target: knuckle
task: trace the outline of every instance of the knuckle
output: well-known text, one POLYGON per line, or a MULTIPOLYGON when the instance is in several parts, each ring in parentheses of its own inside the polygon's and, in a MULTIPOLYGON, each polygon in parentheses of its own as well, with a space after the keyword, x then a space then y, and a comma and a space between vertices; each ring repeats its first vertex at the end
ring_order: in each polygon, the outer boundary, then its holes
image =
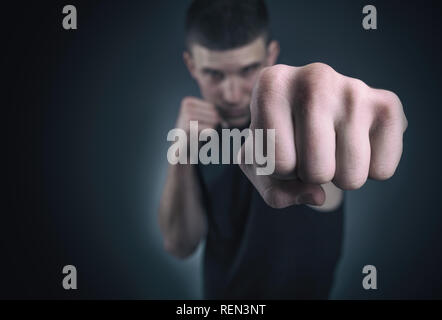
POLYGON ((275 99, 288 99, 283 93, 285 92, 284 88, 288 85, 287 78, 287 74, 292 67, 284 65, 275 65, 273 66, 267 67, 261 70, 252 94, 252 98, 251 107, 252 113, 265 114, 266 110, 270 112, 270 109, 274 110, 274 107, 279 108, 280 104, 271 104, 270 102, 275 99))
POLYGON ((380 90, 382 98, 376 109, 377 110, 376 117, 378 122, 385 124, 393 124, 402 119, 405 127, 407 123, 405 116, 403 112, 403 108, 400 100, 398 96, 394 92, 387 90, 380 90))
POLYGON ((312 63, 302 68, 300 74, 301 89, 309 89, 315 91, 317 91, 313 89, 323 88, 327 84, 333 84, 335 79, 335 75, 337 74, 333 68, 323 63, 312 63))
POLYGON ((364 95, 369 87, 365 82, 359 79, 355 78, 347 78, 348 80, 347 84, 347 88, 351 89, 351 90, 355 96, 360 96, 362 92, 364 95))
POLYGON ((335 72, 335 70, 330 66, 324 63, 319 62, 315 62, 305 66, 305 67, 311 75, 318 76, 323 76, 327 74, 331 74, 335 72))
POLYGON ((285 77, 286 74, 292 67, 286 65, 278 64, 279 65, 275 65, 263 68, 260 72, 258 77, 258 81, 257 81, 260 88, 273 88, 277 87, 281 84, 281 80, 285 77))
POLYGON ((184 97, 181 102, 181 107, 182 109, 186 109, 190 108, 193 104, 193 98, 191 97, 184 97))
POLYGON ((269 85, 271 85, 273 77, 273 74, 272 67, 265 67, 259 73, 257 82, 260 89, 267 87, 269 85))
POLYGON ((385 104, 390 105, 396 107, 400 106, 401 104, 400 100, 397 94, 392 91, 388 90, 384 90, 385 100, 385 104))
POLYGON ((336 85, 336 73, 332 67, 322 63, 313 63, 302 68, 296 78, 295 91, 296 89, 295 102, 296 108, 301 115, 310 113, 321 112, 330 107, 336 104, 338 97, 336 85))

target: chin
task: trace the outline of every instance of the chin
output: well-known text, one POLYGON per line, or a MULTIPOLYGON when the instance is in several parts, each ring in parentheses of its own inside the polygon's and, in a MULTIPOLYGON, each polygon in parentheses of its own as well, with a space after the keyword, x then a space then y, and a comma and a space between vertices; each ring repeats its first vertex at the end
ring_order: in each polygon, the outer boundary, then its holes
POLYGON ((239 128, 248 126, 250 122, 250 115, 249 115, 242 117, 238 118, 234 118, 228 119, 225 120, 230 128, 239 128))

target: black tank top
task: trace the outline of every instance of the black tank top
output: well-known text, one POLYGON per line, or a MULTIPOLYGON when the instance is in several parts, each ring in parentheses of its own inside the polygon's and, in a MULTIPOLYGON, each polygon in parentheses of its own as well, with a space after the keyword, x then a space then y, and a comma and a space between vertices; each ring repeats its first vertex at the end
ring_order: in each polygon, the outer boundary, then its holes
POLYGON ((317 299, 325 299, 329 296, 338 260, 340 256, 343 237, 343 204, 333 212, 319 212, 305 205, 293 206, 283 209, 274 209, 268 206, 237 165, 199 165, 197 167, 198 176, 202 187, 208 222, 208 232, 205 244, 203 267, 204 297, 208 299, 317 299))

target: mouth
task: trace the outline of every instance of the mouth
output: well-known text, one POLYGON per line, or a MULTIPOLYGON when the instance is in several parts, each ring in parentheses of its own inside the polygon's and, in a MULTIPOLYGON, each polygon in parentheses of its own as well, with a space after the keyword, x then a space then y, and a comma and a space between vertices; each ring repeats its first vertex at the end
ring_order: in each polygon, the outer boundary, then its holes
POLYGON ((241 118, 249 115, 249 108, 247 107, 243 107, 245 108, 230 108, 226 109, 218 108, 219 111, 222 117, 227 118, 241 118))

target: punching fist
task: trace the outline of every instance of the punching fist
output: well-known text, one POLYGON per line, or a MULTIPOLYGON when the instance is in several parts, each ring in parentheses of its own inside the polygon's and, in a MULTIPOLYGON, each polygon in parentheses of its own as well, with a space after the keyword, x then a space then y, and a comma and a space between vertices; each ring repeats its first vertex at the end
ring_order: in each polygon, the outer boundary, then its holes
MULTIPOLYGON (((344 76, 323 63, 314 63, 303 67, 295 67, 278 65, 264 69, 261 73, 254 89, 251 105, 251 129, 275 129, 275 172, 269 176, 256 176, 254 165, 241 163, 240 167, 259 192, 267 204, 273 207, 281 208, 296 204, 322 205, 325 200, 325 193, 321 185, 332 182, 341 189, 358 189, 370 178, 383 181, 393 175, 401 158, 403 134, 407 126, 407 122, 400 99, 391 91, 371 88, 360 80, 344 76)), ((241 151, 244 157, 244 145, 241 151)))
POLYGON ((189 125, 191 121, 198 121, 199 126, 198 127, 199 131, 209 128, 215 129, 221 121, 221 119, 214 105, 201 99, 194 97, 185 97, 182 101, 176 125, 176 128, 183 129, 188 135, 190 130, 189 125))

